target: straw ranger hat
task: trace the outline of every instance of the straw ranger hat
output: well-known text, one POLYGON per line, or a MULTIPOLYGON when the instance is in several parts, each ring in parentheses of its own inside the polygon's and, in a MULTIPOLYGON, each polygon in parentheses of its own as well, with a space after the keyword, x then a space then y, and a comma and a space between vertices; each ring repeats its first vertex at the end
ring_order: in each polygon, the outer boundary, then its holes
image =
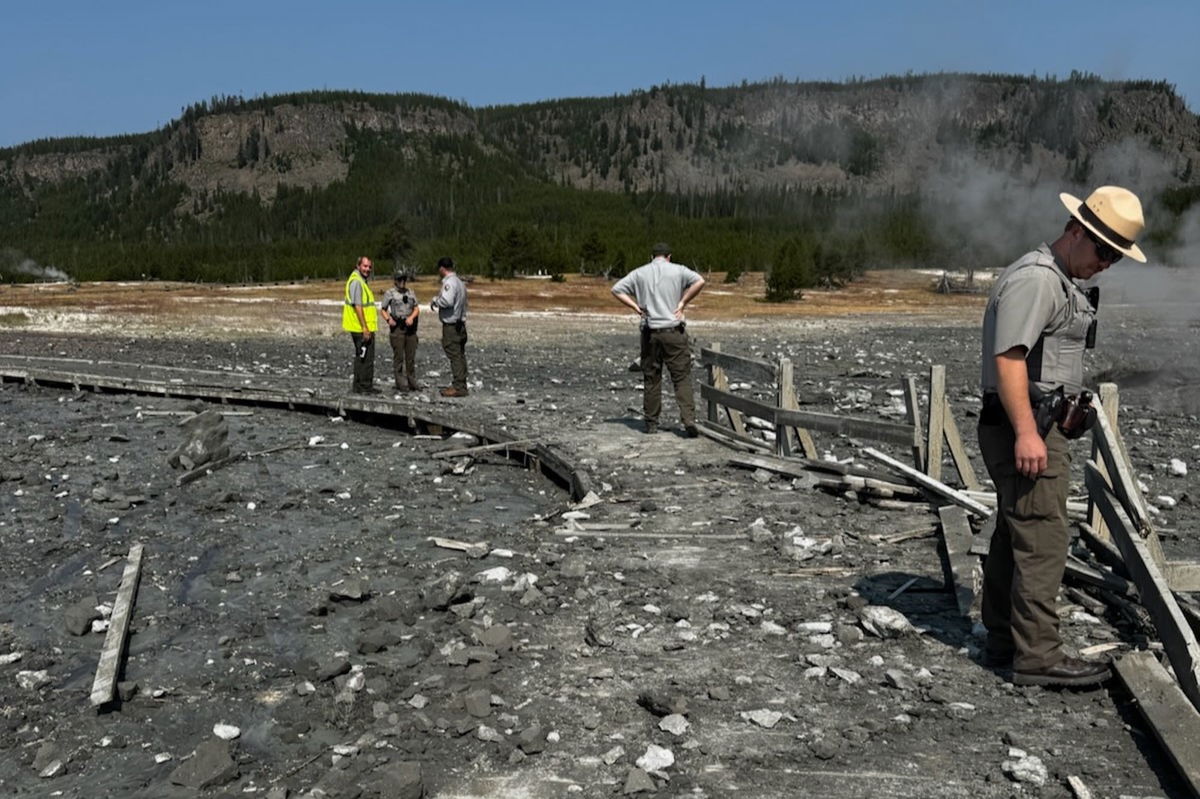
POLYGON ((1123 254, 1141 263, 1146 263, 1146 256, 1134 241, 1145 227, 1141 203, 1135 194, 1125 188, 1114 186, 1101 186, 1093 191, 1084 202, 1068 193, 1060 193, 1060 199, 1072 215, 1089 230, 1123 254))

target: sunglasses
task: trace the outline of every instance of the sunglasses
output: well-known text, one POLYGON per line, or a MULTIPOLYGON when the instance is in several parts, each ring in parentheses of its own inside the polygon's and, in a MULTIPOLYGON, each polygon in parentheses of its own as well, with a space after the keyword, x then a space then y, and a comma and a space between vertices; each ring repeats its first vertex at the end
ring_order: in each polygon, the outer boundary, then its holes
POLYGON ((1087 227, 1083 227, 1084 232, 1093 244, 1098 259, 1109 263, 1110 265, 1115 263, 1123 257, 1122 253, 1101 239, 1087 227))

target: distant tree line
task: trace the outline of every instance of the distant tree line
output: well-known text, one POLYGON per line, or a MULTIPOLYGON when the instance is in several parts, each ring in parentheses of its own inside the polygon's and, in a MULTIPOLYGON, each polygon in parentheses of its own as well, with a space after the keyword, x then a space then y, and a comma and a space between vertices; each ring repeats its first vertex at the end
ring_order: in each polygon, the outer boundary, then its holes
MULTIPOLYGON (((732 281, 747 270, 767 272, 767 300, 798 299, 807 287, 843 284, 871 266, 958 266, 964 244, 938 225, 942 210, 931 197, 797 186, 747 187, 732 179, 718 188, 695 190, 669 184, 661 159, 667 150, 697 159, 728 149, 762 165, 797 161, 838 164, 849 175, 870 175, 881 167, 886 141, 859 123, 814 125, 799 137, 785 112, 766 135, 718 113, 736 102, 743 89, 767 86, 780 92, 836 92, 871 84, 898 91, 951 86, 963 78, 995 82, 1007 92, 1035 86, 1018 121, 998 121, 973 131, 947 119, 937 135, 981 147, 1037 144, 1070 156, 1081 122, 1069 112, 1068 92, 1100 83, 1096 76, 1075 73, 1067 80, 1017 76, 909 76, 826 84, 783 81, 715 89, 700 84, 666 85, 626 97, 594 98, 475 109, 441 97, 321 91, 263 98, 219 97, 184 108, 179 119, 148 135, 43 140, 0 151, 0 165, 22 156, 102 150, 111 155, 105 169, 58 183, 19 181, 0 169, 0 241, 11 251, 84 280, 161 279, 222 282, 279 281, 342 276, 360 254, 430 273, 438 256, 453 254, 467 272, 500 280, 517 274, 582 272, 614 279, 647 260, 650 243, 664 239, 675 245, 676 259, 703 272, 725 272, 732 281), (390 114, 429 111, 468 115, 487 135, 389 133, 348 127, 344 155, 351 165, 346 178, 315 189, 288 185, 289 162, 273 148, 271 126, 252 128, 240 144, 232 167, 257 170, 268 163, 283 179, 269 203, 253 192, 193 190, 171 179, 172 168, 201 158, 200 120, 210 114, 255 111, 270 117, 281 103, 373 108, 390 114), (584 176, 580 181, 545 171, 556 158, 584 176), (592 176, 621 186, 619 192, 576 187, 592 176), (637 113, 656 102, 670 111, 652 119, 637 113)), ((1178 221, 1200 197, 1188 164, 1183 186, 1167 190, 1150 241, 1170 243, 1178 234, 1178 221)), ((1175 102, 1174 88, 1162 82, 1103 84, 1164 94, 1175 102)), ((1086 156, 1079 154, 1072 168, 1087 174, 1086 156)), ((1100 117, 1113 111, 1102 99, 1095 108, 1100 117)))

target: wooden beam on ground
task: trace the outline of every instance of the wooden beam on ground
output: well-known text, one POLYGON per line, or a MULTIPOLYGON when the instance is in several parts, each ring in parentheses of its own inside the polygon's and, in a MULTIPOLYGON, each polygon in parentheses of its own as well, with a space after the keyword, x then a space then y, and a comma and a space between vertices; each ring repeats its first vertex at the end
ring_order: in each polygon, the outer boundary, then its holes
MULTIPOLYGON (((1098 413, 1106 413, 1110 427, 1119 434, 1119 396, 1117 384, 1109 382, 1099 384, 1099 396, 1102 409, 1098 413)), ((1094 504, 1089 498, 1088 522, 1097 538, 1111 544, 1111 539, 1104 521, 1094 504)), ((1110 479, 1107 468, 1104 464, 1102 458, 1098 457, 1099 445, 1093 434, 1091 459, 1099 464, 1102 475, 1106 480, 1110 479)))
POLYGON ((1127 580, 1113 573, 1092 568, 1085 563, 1072 556, 1068 556, 1065 568, 1065 576, 1084 584, 1104 589, 1120 596, 1136 598, 1137 594, 1136 587, 1127 580))
POLYGON ((176 486, 180 487, 231 464, 248 459, 248 453, 240 452, 202 465, 179 476, 176 480, 176 486))
POLYGON ((139 582, 144 548, 142 544, 135 544, 131 547, 114 603, 109 626, 101 653, 90 697, 91 705, 98 707, 113 701, 125 651, 129 627, 139 582))
POLYGON ((936 480, 941 480, 943 450, 942 448, 945 426, 945 365, 935 364, 930 367, 929 404, 927 422, 926 474, 936 480))
POLYGON ((1152 732, 1194 795, 1200 796, 1200 759, 1196 756, 1200 748, 1200 716, 1165 669, 1149 651, 1138 651, 1126 654, 1115 662, 1115 671, 1135 699, 1139 710, 1151 728, 1152 732))
POLYGON ((920 409, 915 380, 912 376, 906 376, 902 381, 901 385, 905 402, 907 422, 912 426, 911 439, 909 443, 912 448, 914 463, 917 469, 924 471, 926 467, 926 454, 924 437, 921 427, 921 420, 920 409))
POLYGON ((776 381, 776 365, 768 361, 729 354, 722 352, 719 344, 714 344, 700 350, 700 363, 706 366, 710 365, 725 369, 735 370, 741 373, 748 373, 755 378, 768 384, 776 381))
POLYGON ((938 507, 945 553, 943 568, 946 586, 954 595, 960 615, 964 617, 969 617, 978 589, 976 570, 978 559, 969 555, 973 536, 965 509, 954 505, 938 507))
POLYGON ((801 463, 785 460, 778 457, 747 455, 727 457, 727 463, 744 468, 758 469, 759 468, 793 477, 812 480, 814 475, 801 463))
POLYGON ((1175 600, 1166 579, 1151 556, 1145 540, 1133 530, 1101 474, 1095 461, 1089 461, 1084 471, 1088 489, 1100 510, 1138 590, 1142 605, 1149 611, 1181 688, 1195 707, 1200 708, 1200 644, 1175 600))
POLYGON ((745 534, 705 534, 682 532, 642 532, 620 531, 592 531, 577 529, 560 528, 553 531, 556 536, 588 538, 637 539, 684 539, 707 540, 719 540, 723 541, 745 539, 745 534))
POLYGON ((538 444, 536 439, 520 439, 470 447, 436 452, 430 456, 435 459, 445 459, 501 450, 518 449, 525 451, 538 444))
POLYGON ((744 434, 740 434, 730 429, 711 422, 700 420, 697 426, 700 433, 710 439, 727 446, 745 449, 750 451, 767 452, 772 452, 773 448, 767 442, 744 434))
POLYGON ((918 485, 968 510, 982 518, 986 518, 992 514, 991 510, 961 493, 913 468, 906 465, 875 449, 868 447, 862 451, 867 455, 888 465, 905 475, 918 485))

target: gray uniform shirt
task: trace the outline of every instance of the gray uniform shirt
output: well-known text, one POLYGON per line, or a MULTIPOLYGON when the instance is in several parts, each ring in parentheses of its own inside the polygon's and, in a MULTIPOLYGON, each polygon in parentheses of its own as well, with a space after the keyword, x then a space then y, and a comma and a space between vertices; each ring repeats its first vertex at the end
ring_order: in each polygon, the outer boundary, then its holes
POLYGON ((444 325, 464 321, 467 314, 467 293, 465 285, 456 273, 450 273, 443 278, 440 294, 432 302, 432 307, 438 310, 439 318, 444 325))
POLYGON ((1047 244, 1042 244, 1038 249, 1026 254, 1005 269, 997 279, 989 296, 982 327, 981 386, 984 393, 997 392, 999 380, 994 357, 1018 346, 1025 346, 1027 369, 1030 381, 1045 392, 1062 384, 1068 393, 1078 392, 1083 386, 1083 356, 1087 329, 1094 317, 1094 312, 1086 296, 1060 268, 1047 244))
POLYGON ((408 289, 400 290, 393 287, 388 289, 383 296, 380 307, 388 313, 394 319, 401 323, 409 317, 414 309, 419 303, 415 294, 408 289))
POLYGON ((629 273, 612 287, 612 293, 632 296, 646 313, 646 323, 650 329, 664 329, 677 326, 680 322, 675 317, 674 312, 684 292, 702 278, 699 274, 682 264, 676 264, 663 257, 659 257, 629 273))

